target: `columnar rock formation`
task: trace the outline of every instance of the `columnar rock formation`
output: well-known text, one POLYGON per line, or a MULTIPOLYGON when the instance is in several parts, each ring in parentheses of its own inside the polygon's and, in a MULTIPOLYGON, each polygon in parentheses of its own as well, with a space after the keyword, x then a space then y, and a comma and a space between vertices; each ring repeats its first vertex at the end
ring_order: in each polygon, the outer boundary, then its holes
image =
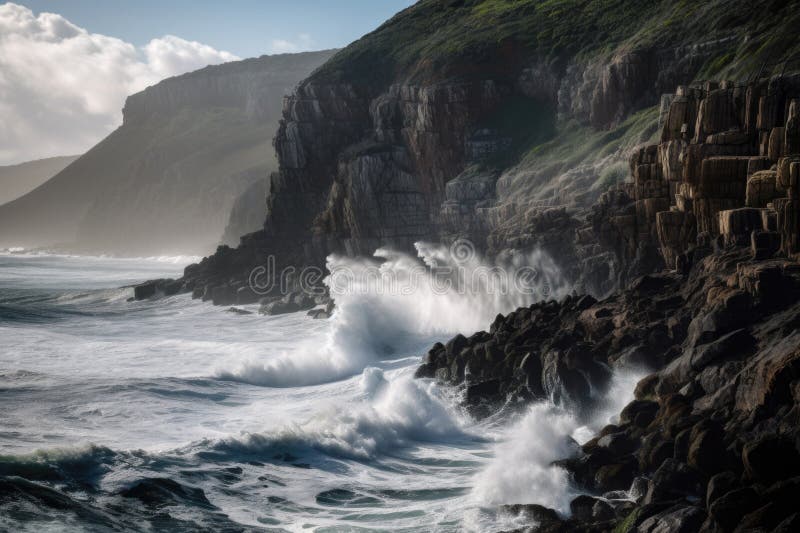
POLYGON ((800 75, 777 77, 741 85, 730 82, 709 82, 699 86, 680 86, 673 97, 665 118, 659 144, 643 147, 634 154, 630 164, 633 181, 612 192, 608 196, 625 196, 634 207, 636 217, 618 215, 610 220, 619 236, 627 235, 628 245, 621 247, 629 262, 637 250, 657 247, 667 267, 682 270, 693 260, 694 249, 707 243, 721 245, 752 244, 754 257, 765 258, 779 252, 790 257, 798 253, 798 198, 797 177, 800 170, 800 146, 797 139, 800 116, 800 75))

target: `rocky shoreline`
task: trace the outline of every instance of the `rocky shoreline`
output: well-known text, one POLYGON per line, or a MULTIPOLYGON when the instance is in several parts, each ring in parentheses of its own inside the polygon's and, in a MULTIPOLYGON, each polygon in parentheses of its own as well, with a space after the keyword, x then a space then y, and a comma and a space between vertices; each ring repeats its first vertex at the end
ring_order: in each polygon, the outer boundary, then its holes
POLYGON ((664 272, 639 278, 626 290, 598 302, 591 295, 541 303, 496 318, 489 331, 454 338, 431 349, 416 375, 464 388, 465 403, 476 416, 487 415, 503 404, 548 399, 577 410, 590 410, 609 383, 612 372, 628 369, 651 372, 636 385, 635 400, 622 410, 616 423, 607 425, 576 454, 559 462, 576 486, 587 493, 571 502, 572 517, 564 520, 553 511, 530 505, 511 506, 508 511, 526 514, 544 531, 715 531, 795 531, 800 521, 794 501, 800 487, 800 434, 797 429, 800 400, 800 302, 800 264, 784 259, 752 261, 750 249, 740 247, 708 254, 687 274, 664 272))
POLYGON ((798 140, 800 77, 788 77, 742 86, 725 83, 678 89, 668 110, 660 143, 639 149, 631 159, 632 180, 605 194, 596 210, 595 227, 623 264, 665 264, 673 268, 639 277, 621 291, 599 301, 588 295, 535 304, 496 318, 489 330, 432 347, 416 375, 463 388, 466 406, 477 416, 488 415, 501 406, 546 399, 580 412, 591 409, 608 386, 612 372, 634 369, 649 372, 636 386, 635 399, 575 455, 559 461, 574 485, 587 494, 573 500, 569 519, 536 505, 510 506, 508 511, 527 515, 539 531, 797 531, 800 523, 795 500, 800 491, 800 305, 800 265, 797 261, 799 144, 798 140))
MULTIPOLYGON (((520 309, 495 319, 488 330, 433 346, 415 375, 463 390, 465 407, 478 417, 548 399, 582 416, 594 409, 616 373, 633 370, 647 375, 636 385, 635 400, 575 454, 557 461, 583 495, 572 501, 570 517, 524 501, 505 509, 526 516, 536 531, 696 531, 800 531, 800 515, 794 502, 800 491, 800 262, 800 75, 791 69, 793 56, 755 22, 767 17, 776 36, 790 25, 746 4, 705 3, 696 20, 677 8, 681 28, 665 29, 660 12, 647 5, 599 21, 606 29, 580 28, 590 44, 583 50, 536 50, 517 31, 501 44, 473 47, 471 42, 439 64, 418 60, 443 51, 433 45, 416 55, 403 48, 426 40, 423 21, 447 12, 451 26, 471 20, 463 1, 446 5, 423 1, 334 57, 285 98, 281 123, 274 142, 281 169, 270 177, 264 228, 188 267, 182 280, 159 280, 137 289, 137 297, 184 292, 221 306, 260 303, 265 313, 310 310, 317 317, 329 316, 332 303, 297 293, 257 295, 247 281, 270 254, 284 267, 322 266, 328 254, 360 255, 384 246, 407 250, 420 239, 446 243, 467 237, 487 256, 539 248, 552 255, 581 294, 520 309), (396 61, 395 68, 363 77, 373 56, 396 61), (720 73, 738 80, 697 81, 720 73), (772 76, 773 68, 780 56, 782 75, 772 76)), ((548 18, 532 15, 539 5, 518 11, 546 39, 548 18)))

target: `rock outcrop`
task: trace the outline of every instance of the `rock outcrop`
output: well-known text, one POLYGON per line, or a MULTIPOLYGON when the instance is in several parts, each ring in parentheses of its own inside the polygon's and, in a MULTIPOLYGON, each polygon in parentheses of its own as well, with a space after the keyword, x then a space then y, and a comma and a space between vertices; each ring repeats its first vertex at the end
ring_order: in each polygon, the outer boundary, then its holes
POLYGON ((569 473, 573 486, 594 496, 581 496, 573 502, 571 517, 554 517, 538 531, 652 531, 657 525, 665 530, 695 531, 772 530, 785 522, 788 531, 797 525, 796 509, 790 501, 800 479, 800 449, 797 419, 800 408, 800 336, 795 329, 800 316, 800 264, 788 259, 753 260, 747 247, 738 246, 714 253, 709 249, 686 273, 666 272, 641 277, 626 290, 599 302, 589 295, 539 303, 496 318, 489 331, 454 338, 432 348, 416 374, 463 388, 466 406, 480 417, 502 406, 524 405, 528 401, 546 398, 580 412, 590 412, 602 397, 612 372, 635 369, 650 373, 636 386, 635 400, 574 455, 557 463, 569 473))
MULTIPOLYGON (((738 204, 745 191, 724 181, 720 173, 745 172, 744 164, 708 158, 750 155, 748 143, 763 142, 766 156, 776 155, 778 140, 745 138, 731 130, 744 119, 747 96, 742 88, 689 88, 697 76, 726 69, 755 75, 761 61, 788 57, 790 48, 780 49, 762 33, 765 20, 782 40, 792 32, 773 21, 790 8, 776 5, 771 13, 742 2, 689 7, 667 2, 637 2, 635 6, 610 5, 599 15, 588 5, 575 6, 568 23, 556 4, 525 1, 501 8, 479 0, 448 2, 425 0, 396 15, 382 27, 341 51, 305 81, 285 100, 281 123, 274 141, 280 168, 270 179, 264 230, 258 239, 249 238, 241 254, 250 257, 255 239, 266 244, 260 256, 276 253, 297 258, 300 264, 322 265, 328 253, 370 254, 379 246, 409 248, 414 241, 468 238, 490 256, 510 248, 543 247, 564 266, 573 282, 584 290, 601 296, 640 274, 662 266, 664 255, 672 266, 696 232, 719 231, 716 213, 738 204), (635 145, 649 137, 656 124, 636 116, 662 107, 662 147, 636 152, 635 185, 602 196, 635 145), (690 210, 701 215, 695 222, 675 214, 662 216, 662 225, 655 224, 658 213, 671 210, 685 167, 693 168, 681 205, 690 193, 699 195, 690 210), (681 84, 685 92, 670 94, 681 84)), ((769 194, 769 178, 752 183, 752 202, 763 203, 769 194)), ((229 272, 203 272, 202 277, 226 282, 229 272)), ((783 123, 784 136, 795 140, 797 125, 783 123)), ((745 131, 756 131, 757 111, 749 108, 754 125, 745 131)), ((764 122, 777 104, 765 103, 764 122)))
POLYGON ((643 147, 633 154, 630 165, 633 182, 619 186, 605 195, 599 206, 612 206, 598 211, 596 219, 606 240, 612 242, 621 262, 630 265, 646 256, 656 265, 659 257, 667 268, 682 270, 693 260, 695 248, 715 245, 752 244, 754 257, 765 258, 779 252, 788 258, 798 253, 797 231, 797 175, 800 170, 800 155, 790 133, 797 119, 800 90, 800 75, 788 75, 741 85, 730 82, 709 82, 701 86, 680 86, 671 99, 659 143, 643 147))

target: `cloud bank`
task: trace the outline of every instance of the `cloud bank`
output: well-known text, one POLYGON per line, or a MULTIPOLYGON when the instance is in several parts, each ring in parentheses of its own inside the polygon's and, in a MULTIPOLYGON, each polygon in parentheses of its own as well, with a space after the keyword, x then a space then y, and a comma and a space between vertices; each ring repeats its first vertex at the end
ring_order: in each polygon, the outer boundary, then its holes
POLYGON ((270 53, 276 54, 281 53, 295 53, 313 50, 315 47, 315 41, 309 34, 301 33, 291 40, 281 39, 273 39, 271 42, 270 53))
POLYGON ((90 33, 57 14, 42 13, 37 16, 28 8, 11 3, 0 5, 0 165, 50 156, 83 153, 121 123, 121 111, 126 97, 165 78, 207 66, 239 59, 233 54, 196 42, 169 35, 152 40, 141 48, 116 38, 90 33))

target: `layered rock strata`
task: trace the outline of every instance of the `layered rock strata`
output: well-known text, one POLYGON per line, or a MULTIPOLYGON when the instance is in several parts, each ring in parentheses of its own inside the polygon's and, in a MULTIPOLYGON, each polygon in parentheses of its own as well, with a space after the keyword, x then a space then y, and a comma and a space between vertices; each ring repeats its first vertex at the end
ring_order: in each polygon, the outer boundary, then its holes
POLYGON ((658 144, 643 147, 633 155, 630 164, 633 181, 609 193, 604 202, 622 204, 615 214, 607 217, 622 259, 629 263, 641 249, 657 249, 667 268, 685 268, 696 246, 711 242, 721 246, 752 243, 754 256, 765 257, 778 252, 789 258, 798 253, 798 173, 800 169, 800 147, 796 139, 800 109, 800 76, 779 77, 742 85, 726 82, 709 82, 701 86, 679 87, 671 101, 658 144))

